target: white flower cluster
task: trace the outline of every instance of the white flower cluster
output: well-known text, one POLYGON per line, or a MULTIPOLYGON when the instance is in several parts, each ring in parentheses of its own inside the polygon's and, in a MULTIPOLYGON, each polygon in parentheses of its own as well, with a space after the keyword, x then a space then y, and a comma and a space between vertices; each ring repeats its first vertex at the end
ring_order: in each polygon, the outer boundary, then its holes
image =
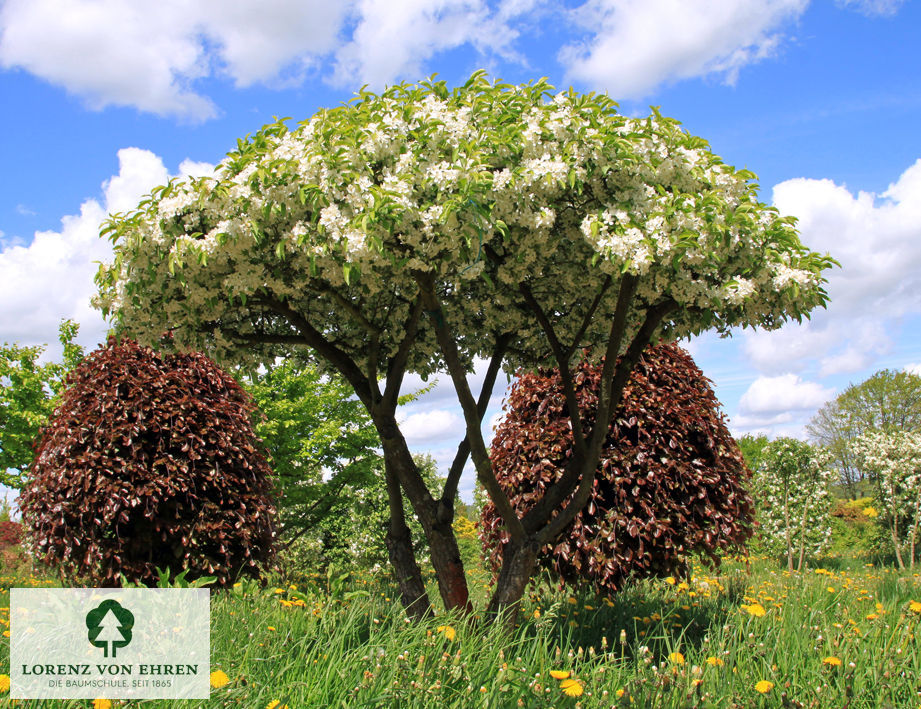
POLYGON ((760 467, 755 471, 753 496, 755 500, 759 532, 769 552, 778 555, 792 552, 795 556, 802 545, 807 556, 815 556, 827 549, 831 541, 831 486, 836 476, 828 451, 791 438, 777 438, 764 447, 760 467))
MULTIPOLYGON (((521 306, 521 286, 525 282, 551 315, 562 339, 573 336, 602 283, 628 272, 641 277, 631 323, 640 321, 645 307, 669 298, 680 306, 663 326, 668 337, 743 324, 774 327, 825 302, 821 273, 832 261, 801 246, 791 223, 757 200, 750 175, 723 164, 701 141, 658 113, 643 119, 621 117, 608 97, 564 92, 549 97, 546 83, 503 87, 479 75, 453 93, 441 84, 399 85, 377 95, 364 93, 351 105, 321 112, 292 131, 279 122, 265 127, 222 161, 214 176, 178 181, 156 192, 134 213, 113 218, 104 228, 115 243, 115 262, 100 269, 98 303, 142 341, 155 342, 169 329, 177 346, 197 347, 222 360, 258 362, 276 351, 251 343, 256 333, 283 334, 291 329, 258 302, 285 302, 344 351, 362 360, 374 335, 381 367, 396 352, 422 272, 436 277, 452 330, 463 335, 463 356, 467 362, 488 353, 499 333, 514 333, 516 340, 508 367, 531 366, 548 351, 543 331, 521 306)), ((423 323, 408 366, 425 375, 441 364, 432 330, 423 323)), ((606 334, 616 301, 616 287, 604 298, 584 340, 598 343, 606 334)))
POLYGON ((859 468, 875 483, 875 502, 878 507, 882 521, 895 532, 897 543, 910 545, 914 534, 916 544, 921 541, 917 539, 921 522, 921 432, 900 430, 892 431, 871 430, 861 435, 849 445, 859 468))

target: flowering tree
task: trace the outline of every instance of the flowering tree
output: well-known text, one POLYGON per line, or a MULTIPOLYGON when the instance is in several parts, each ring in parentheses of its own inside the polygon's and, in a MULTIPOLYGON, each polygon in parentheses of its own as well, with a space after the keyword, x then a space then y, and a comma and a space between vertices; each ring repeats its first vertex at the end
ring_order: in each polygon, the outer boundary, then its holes
POLYGON ((850 386, 835 399, 825 404, 816 414, 807 427, 811 438, 831 452, 853 500, 859 497, 859 485, 872 471, 861 469, 854 457, 853 442, 863 434, 872 431, 921 431, 921 376, 910 372, 885 369, 879 371, 860 384, 850 386))
POLYGON ((813 555, 821 553, 831 541, 830 511, 832 499, 830 487, 835 477, 828 452, 793 438, 778 438, 763 447, 759 468, 755 472, 755 502, 763 540, 771 553, 786 554, 788 571, 801 570, 807 553, 813 555), (799 559, 794 568, 794 555, 799 559))
POLYGON ((902 552, 907 552, 909 568, 914 568, 919 527, 921 523, 921 431, 881 431, 877 430, 864 433, 851 444, 853 454, 859 466, 870 474, 875 484, 876 492, 875 496, 881 512, 881 520, 888 528, 899 569, 906 568, 902 552))
POLYGON ((100 268, 98 303, 119 327, 150 343, 170 332, 166 345, 205 350, 219 360, 254 363, 308 347, 324 367, 337 371, 350 383, 382 439, 391 519, 391 556, 404 602, 414 616, 429 608, 406 528, 402 500, 408 500, 426 535, 442 598, 448 608, 469 608, 468 591, 452 525, 455 491, 468 455, 510 535, 489 612, 516 607, 535 566, 537 551, 560 533, 587 502, 609 422, 631 369, 648 342, 741 325, 776 328, 789 317, 799 320, 827 299, 822 272, 835 262, 802 246, 791 221, 758 201, 751 174, 725 165, 704 143, 658 113, 643 119, 624 118, 607 96, 566 91, 554 95, 545 81, 519 86, 490 83, 480 71, 453 92, 442 82, 394 86, 377 95, 363 91, 347 106, 322 111, 290 131, 282 121, 266 126, 228 155, 212 177, 175 181, 154 191, 133 213, 114 216, 103 229, 115 243, 114 262, 100 268), (574 453, 564 474, 525 516, 517 516, 493 473, 480 425, 498 372, 541 365, 560 367, 574 434, 574 453), (465 417, 466 433, 442 490, 430 491, 416 468, 395 417, 398 393, 407 370, 426 377, 438 370, 448 370, 465 417), (604 426, 586 426, 576 403, 570 366, 584 348, 606 360, 591 420, 604 426), (466 379, 477 356, 490 360, 484 386, 477 397, 466 379))

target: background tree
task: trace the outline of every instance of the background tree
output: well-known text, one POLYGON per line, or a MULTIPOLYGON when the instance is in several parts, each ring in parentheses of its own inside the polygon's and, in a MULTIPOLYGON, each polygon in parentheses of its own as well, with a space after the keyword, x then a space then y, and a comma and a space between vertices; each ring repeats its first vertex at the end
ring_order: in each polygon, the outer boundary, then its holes
POLYGON ((255 401, 258 411, 254 419, 254 431, 266 447, 275 476, 278 490, 279 544, 283 548, 295 542, 300 536, 313 533, 330 518, 346 514, 351 506, 350 492, 370 487, 379 477, 383 462, 379 449, 379 438, 361 402, 354 398, 352 388, 336 374, 326 375, 310 364, 291 359, 256 372, 240 375, 240 381, 255 401))
POLYGON ((851 453, 858 465, 870 475, 874 481, 876 501, 880 512, 880 522, 888 529, 893 551, 899 568, 905 569, 904 554, 908 556, 908 568, 914 568, 921 515, 921 431, 911 431, 891 429, 884 431, 877 430, 864 433, 851 444, 851 453))
MULTIPOLYGON (((706 378, 686 351, 672 343, 647 348, 632 372, 606 438, 590 500, 554 543, 541 548, 540 564, 571 585, 592 584, 600 593, 614 593, 631 577, 686 575, 689 559, 696 554, 716 567, 726 552, 742 551, 753 530, 753 505, 746 488, 750 474, 720 412, 719 404, 706 378)), ((574 448, 559 371, 550 370, 535 374, 523 373, 512 386, 490 451, 493 466, 518 515, 523 517, 562 474, 574 448)), ((599 392, 601 367, 583 361, 574 374, 578 401, 585 421, 599 392)), ((493 505, 488 502, 483 511, 482 530, 494 567, 498 571, 507 536, 493 505)))
POLYGON ((829 546, 831 529, 829 516, 832 502, 831 485, 834 480, 834 472, 829 464, 830 456, 827 452, 797 439, 782 437, 774 440, 764 447, 760 464, 755 473, 753 491, 762 540, 769 553, 786 556, 788 571, 802 570, 807 555, 816 556, 829 546))
POLYGON ((72 371, 60 403, 43 433, 21 494, 19 504, 33 554, 60 569, 64 576, 102 586, 118 586, 120 573, 133 582, 152 583, 158 578, 157 569, 187 570, 189 579, 213 574, 220 585, 229 585, 241 574, 256 575, 273 559, 275 534, 270 471, 248 419, 254 404, 237 383, 202 354, 160 355, 133 342, 110 339, 107 345, 94 351, 72 371))
POLYGON ((67 373, 77 365, 83 357, 83 348, 73 342, 80 326, 70 320, 63 320, 59 327, 59 339, 63 347, 62 361, 41 364, 38 360, 45 348, 41 346, 22 346, 4 343, 0 348, 0 483, 17 490, 21 485, 21 477, 34 458, 33 445, 38 437, 40 429, 47 421, 58 402, 66 380, 67 373))
POLYGON ((221 361, 267 362, 298 349, 312 349, 322 367, 337 371, 350 383, 381 437, 391 519, 390 554, 404 603, 415 616, 430 609, 404 518, 404 495, 423 528, 445 607, 470 610, 469 594, 452 522, 458 482, 468 455, 510 535, 488 613, 516 608, 535 567, 538 550, 556 539, 588 501, 609 421, 630 371, 649 342, 742 325, 776 328, 788 318, 800 319, 826 301, 822 273, 835 262, 802 246, 791 221, 758 200, 752 174, 725 165, 704 143, 658 112, 642 120, 620 116, 609 97, 570 91, 554 94, 544 81, 518 86, 490 82, 480 71, 453 92, 442 82, 394 86, 377 95, 362 91, 350 105, 320 112, 291 131, 279 121, 241 142, 210 177, 175 181, 154 191, 134 212, 113 217, 103 230, 114 241, 114 263, 100 268, 98 303, 121 329, 151 343, 168 330, 176 347, 201 349, 221 361), (518 517, 493 472, 480 425, 499 370, 541 366, 558 366, 571 417, 575 450, 566 471, 524 518, 518 517), (441 491, 428 489, 413 460, 395 417, 400 387, 407 370, 425 376, 447 368, 464 415, 467 432, 441 491), (606 362, 591 419, 606 425, 583 424, 571 376, 573 363, 585 348, 606 362), (466 381, 477 356, 490 362, 478 397, 466 381))
POLYGON ((764 449, 770 441, 765 434, 754 435, 749 433, 735 439, 735 440, 743 456, 743 458, 749 470, 754 471, 758 469, 762 458, 764 449))
POLYGON ((856 500, 860 495, 860 483, 869 471, 860 469, 854 457, 852 443, 862 435, 871 431, 921 431, 921 376, 909 372, 883 369, 858 385, 852 384, 834 400, 825 404, 816 414, 807 427, 810 438, 831 452, 850 497, 856 500))

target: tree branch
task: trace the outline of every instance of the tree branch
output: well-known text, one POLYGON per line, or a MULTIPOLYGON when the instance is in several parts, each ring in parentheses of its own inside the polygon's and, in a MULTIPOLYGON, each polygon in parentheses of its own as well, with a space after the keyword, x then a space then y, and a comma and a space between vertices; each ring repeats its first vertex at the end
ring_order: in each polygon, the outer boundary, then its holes
MULTIPOLYGON (((489 363, 483 385, 477 401, 477 410, 479 418, 481 424, 495 385, 504 355, 511 340, 511 334, 504 334, 497 338, 496 345, 489 363)), ((470 452, 469 436, 465 436, 458 449, 448 474, 440 501, 439 516, 443 515, 442 508, 453 510, 453 501, 456 495, 461 474, 470 452)))
POLYGON ((597 295, 584 316, 583 321, 573 340, 568 352, 568 359, 571 359, 577 350, 580 342, 584 336, 600 304, 603 297, 610 287, 612 280, 610 274, 608 274, 597 295))
POLYGON ((570 419, 575 453, 580 459, 585 457, 586 450, 586 443, 582 423, 581 413, 579 409, 570 367, 571 353, 565 350, 557 337, 550 320, 534 296, 527 284, 522 283, 519 288, 528 306, 532 311, 544 331, 556 360, 562 383, 570 419))
POLYGON ((513 540, 523 541, 525 536, 521 523, 494 474, 482 434, 477 405, 469 388, 464 369, 461 363, 456 343, 449 332, 443 308, 435 292, 433 278, 428 274, 417 274, 416 278, 426 311, 432 314, 437 338, 464 414, 471 451, 478 477, 486 489, 513 540))
MULTIPOLYGON (((610 428, 609 419, 619 404, 626 381, 643 352, 650 342, 661 322, 666 315, 678 306, 674 301, 668 300, 649 309, 645 321, 631 343, 627 351, 617 364, 616 372, 610 385, 607 406, 607 418, 600 420, 596 417, 590 447, 593 457, 583 462, 580 481, 575 493, 566 507, 537 534, 539 543, 545 544, 555 539, 572 521, 585 506, 590 498, 603 443, 606 439, 610 428)), ((600 386, 606 386, 603 379, 600 386)), ((599 404, 599 416, 602 408, 599 404)))
POLYGON ((382 330, 367 319, 353 303, 334 288, 327 286, 320 281, 312 284, 318 291, 328 296, 333 300, 370 334, 378 336, 382 335, 382 330))
MULTIPOLYGON (((550 520, 553 514, 572 493, 576 489, 581 471, 589 458, 594 457, 597 466, 597 459, 600 454, 600 445, 594 454, 595 434, 598 430, 598 407, 596 414, 591 440, 584 448, 581 457, 578 449, 568 462, 560 479, 547 489, 542 497, 523 518, 523 524, 528 532, 534 532, 544 527, 550 520)), ((621 281, 606 350, 604 367, 601 381, 604 388, 604 370, 609 378, 613 375, 614 365, 626 327, 626 319, 632 304, 638 281, 637 277, 627 274, 621 281)))
POLYGON ((418 295, 411 308, 409 316, 404 326, 404 336, 395 355, 389 360, 386 383, 382 401, 382 405, 396 407, 400 388, 402 383, 411 347, 415 341, 422 312, 422 295, 418 295))
POLYGON ((344 352, 326 339, 305 317, 285 303, 277 299, 266 296, 259 298, 256 302, 271 311, 286 318, 291 325, 302 334, 305 343, 311 347, 335 367, 352 386, 360 400, 369 409, 373 405, 372 384, 376 389, 376 382, 369 382, 356 363, 344 352))

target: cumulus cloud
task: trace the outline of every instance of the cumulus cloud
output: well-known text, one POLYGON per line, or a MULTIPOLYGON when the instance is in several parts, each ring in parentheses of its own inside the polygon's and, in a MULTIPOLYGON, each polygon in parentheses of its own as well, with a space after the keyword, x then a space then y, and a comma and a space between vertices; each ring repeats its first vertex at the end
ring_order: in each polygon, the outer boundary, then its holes
POLYGON ((739 403, 739 411, 744 414, 779 414, 799 410, 807 410, 817 408, 833 396, 834 389, 826 388, 815 382, 802 380, 798 375, 789 373, 772 377, 760 377, 753 382, 742 396, 739 403))
POLYGON ((403 78, 414 80, 426 74, 422 63, 437 53, 468 44, 483 56, 497 55, 507 59, 519 59, 512 46, 518 34, 510 21, 534 10, 537 0, 503 0, 494 8, 485 0, 342 0, 266 0, 257 6, 243 0, 200 0, 194 3, 169 0, 149 4, 130 0, 8 0, 0 5, 0 68, 21 69, 82 97, 91 107, 130 106, 151 113, 198 121, 216 116, 219 108, 199 89, 204 78, 227 77, 239 88, 259 83, 277 87, 300 83, 309 72, 326 73, 334 83, 356 86, 365 83, 377 88, 403 78))
POLYGON ((558 58, 567 70, 567 81, 579 81, 607 91, 616 99, 641 98, 665 82, 720 73, 730 84, 735 81, 741 68, 775 54, 784 37, 783 30, 800 16, 810 0, 729 0, 717 3, 699 0, 589 0, 571 13, 573 20, 587 30, 588 36, 581 42, 568 44, 561 49, 558 58))
POLYGON ((921 376, 921 362, 917 363, 907 364, 904 368, 907 372, 921 376))
POLYGON ((427 441, 443 439, 447 437, 456 437, 458 442, 463 439, 464 423, 460 416, 452 410, 432 410, 428 411, 410 414, 400 421, 400 428, 409 445, 427 441))
POLYGON ((373 87, 379 88, 399 76, 419 77, 423 74, 422 62, 439 52, 470 44, 482 54, 497 53, 513 59, 518 57, 510 47, 518 33, 504 22, 531 9, 533 2, 505 2, 495 14, 484 0, 404 0, 397 4, 390 0, 357 0, 355 10, 358 20, 350 41, 337 51, 333 82, 350 86, 358 75, 373 87))
POLYGON ((819 360, 819 376, 855 372, 867 367, 890 350, 893 344, 891 335, 901 318, 921 312, 921 187, 921 160, 917 160, 881 195, 865 192, 854 193, 830 180, 798 178, 781 183, 774 188, 773 200, 780 212, 798 217, 802 241, 814 250, 831 253, 842 265, 828 273, 829 309, 814 311, 812 320, 804 323, 787 325, 777 331, 746 333, 744 343, 746 354, 758 370, 764 373, 801 371, 807 361, 819 360))
MULTIPOLYGON (((25 344, 56 343, 58 324, 63 317, 72 319, 81 324, 80 342, 91 347, 103 339, 107 328, 99 312, 92 308, 89 301, 95 290, 93 279, 98 268, 97 262, 111 259, 111 243, 99 237, 99 226, 109 213, 130 209, 153 187, 168 181, 169 173, 161 159, 149 151, 136 148, 126 148, 118 151, 119 173, 102 183, 102 200, 88 199, 81 205, 80 214, 62 217, 60 231, 38 231, 29 245, 10 245, 0 251, 0 340, 25 344)), ((184 168, 205 169, 205 164, 184 162, 184 168)))
POLYGON ((75 0, 64 4, 55 0, 9 0, 0 6, 0 67, 20 68, 84 98, 95 109, 111 105, 131 106, 160 115, 172 115, 199 121, 216 115, 217 109, 210 99, 195 92, 194 83, 205 77, 226 73, 239 87, 276 78, 284 68, 305 68, 313 58, 333 50, 348 4, 318 0, 266 0, 257 7, 242 0, 200 0, 192 4, 174 0, 146 3, 129 0, 75 0))

